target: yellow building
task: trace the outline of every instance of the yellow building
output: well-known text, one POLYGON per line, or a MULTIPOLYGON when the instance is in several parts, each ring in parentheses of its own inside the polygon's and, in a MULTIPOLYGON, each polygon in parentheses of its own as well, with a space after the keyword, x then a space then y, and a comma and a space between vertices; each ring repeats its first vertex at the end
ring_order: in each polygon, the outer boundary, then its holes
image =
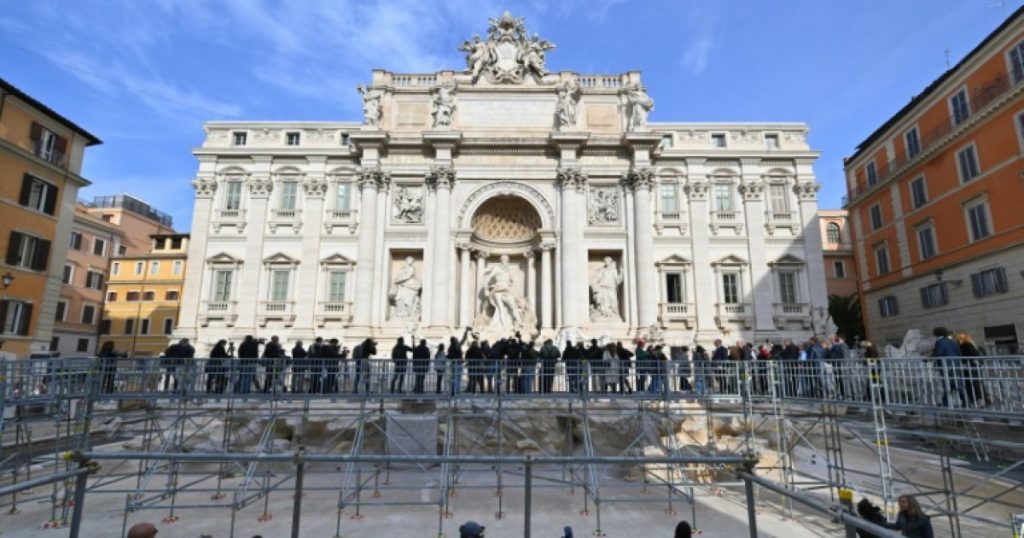
POLYGON ((113 341, 118 352, 125 353, 132 357, 156 357, 169 346, 172 333, 176 327, 184 279, 189 235, 185 234, 157 234, 151 236, 150 253, 142 255, 118 255, 111 259, 106 297, 100 331, 100 342, 113 341))

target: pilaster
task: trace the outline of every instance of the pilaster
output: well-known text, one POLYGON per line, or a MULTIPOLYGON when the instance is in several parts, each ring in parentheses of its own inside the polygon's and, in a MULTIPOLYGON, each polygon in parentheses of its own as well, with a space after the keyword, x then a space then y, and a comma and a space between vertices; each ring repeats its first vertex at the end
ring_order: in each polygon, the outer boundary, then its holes
POLYGON ((690 228, 693 265, 694 293, 693 302, 696 308, 696 322, 697 330, 695 338, 698 343, 707 346, 720 334, 715 321, 718 284, 715 280, 714 270, 707 260, 710 249, 710 230, 708 197, 709 185, 704 158, 687 159, 688 180, 684 187, 688 202, 688 214, 690 218, 690 228))
POLYGON ((744 205, 744 212, 747 235, 747 255, 752 283, 752 295, 750 299, 754 313, 754 324, 755 338, 759 340, 776 335, 776 328, 774 320, 774 291, 771 273, 766 256, 764 190, 765 185, 761 177, 760 159, 741 159, 742 177, 738 190, 744 205))
POLYGON ((652 193, 655 175, 654 168, 647 166, 634 166, 631 171, 623 175, 623 182, 633 191, 635 228, 636 273, 635 275, 638 317, 637 324, 641 329, 649 327, 657 321, 657 302, 656 268, 654 264, 654 236, 652 193))
POLYGON ((320 260, 324 257, 321 251, 321 234, 325 208, 325 198, 329 187, 325 178, 327 157, 322 156, 311 156, 306 158, 309 164, 309 172, 301 185, 304 194, 303 207, 303 225, 308 232, 302 235, 301 262, 297 271, 297 281, 294 286, 295 297, 296 319, 292 333, 293 338, 309 339, 313 337, 315 314, 318 303, 325 300, 323 290, 318 289, 318 283, 323 281, 323 275, 319 274, 320 260))
POLYGON ((189 263, 185 264, 185 277, 182 289, 182 298, 179 314, 178 325, 174 332, 175 338, 188 338, 195 342, 198 337, 198 317, 202 302, 202 291, 207 269, 206 263, 210 224, 214 198, 218 184, 213 173, 213 160, 200 156, 200 173, 192 183, 195 193, 195 198, 188 252, 189 263))
POLYGON ((265 290, 261 289, 261 281, 263 250, 263 240, 266 233, 266 223, 269 200, 273 187, 271 176, 272 157, 264 155, 252 156, 254 163, 251 177, 245 182, 249 192, 246 215, 248 222, 246 227, 245 250, 239 283, 237 300, 238 316, 236 327, 239 330, 257 331, 256 317, 260 301, 265 290))

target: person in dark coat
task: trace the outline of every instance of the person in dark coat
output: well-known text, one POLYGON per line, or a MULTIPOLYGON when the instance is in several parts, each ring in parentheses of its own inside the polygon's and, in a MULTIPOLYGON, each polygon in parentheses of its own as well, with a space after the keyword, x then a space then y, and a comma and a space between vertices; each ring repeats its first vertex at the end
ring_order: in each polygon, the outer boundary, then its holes
POLYGON ((102 374, 101 392, 109 394, 114 392, 116 374, 117 372, 117 363, 121 355, 116 351, 114 342, 108 340, 102 344, 97 356, 100 360, 100 367, 102 374))
POLYGON ((674 538, 692 538, 692 530, 690 524, 685 520, 679 522, 676 527, 674 534, 674 538))
POLYGON ((352 354, 355 364, 356 371, 353 388, 353 393, 358 393, 361 382, 363 387, 363 392, 367 394, 370 392, 371 381, 370 362, 370 357, 377 355, 376 341, 371 338, 367 338, 362 343, 357 345, 353 350, 352 354))
POLYGON ((484 340, 481 345, 481 352, 483 356, 483 368, 482 373, 486 392, 490 393, 494 391, 494 383, 493 364, 496 362, 493 356, 493 351, 491 346, 487 340, 484 340))
POLYGON ((551 339, 546 339, 538 355, 541 362, 541 371, 540 392, 546 394, 552 393, 553 388, 553 383, 558 359, 561 357, 561 353, 551 339))
POLYGON ((418 345, 412 349, 412 353, 414 380, 414 393, 422 395, 425 391, 425 378, 430 369, 431 353, 425 339, 421 339, 418 345))
POLYGON ((562 354, 562 359, 565 366, 569 392, 580 392, 580 377, 581 355, 578 347, 573 345, 572 341, 567 341, 565 349, 562 354))
POLYGON ((206 392, 214 394, 223 394, 226 388, 227 380, 225 375, 227 362, 230 358, 226 348, 227 340, 219 340, 210 351, 210 355, 205 368, 205 372, 207 376, 206 383, 206 392))
POLYGON ((251 335, 247 335, 238 347, 237 352, 239 368, 239 374, 236 383, 235 392, 242 394, 249 394, 255 381, 256 369, 256 363, 259 357, 259 344, 251 335))
POLYGON ((911 538, 935 538, 929 516, 924 514, 918 502, 913 496, 907 495, 903 495, 898 498, 899 511, 896 522, 887 524, 888 528, 900 531, 903 536, 911 538))
POLYGON ((308 371, 306 362, 307 352, 304 348, 301 340, 296 342, 291 351, 291 391, 296 394, 305 392, 306 389, 304 385, 306 381, 306 376, 308 371))
POLYGON ((341 365, 345 358, 341 351, 339 341, 332 338, 324 348, 322 354, 322 358, 324 365, 324 393, 330 394, 334 394, 338 392, 338 376, 341 365))
POLYGON ((282 393, 284 390, 281 373, 284 363, 285 353, 276 335, 271 337, 270 341, 265 345, 263 355, 263 366, 265 374, 262 392, 268 393, 280 386, 282 393))
POLYGON ((454 395, 462 391, 463 374, 465 367, 462 347, 471 332, 471 328, 466 327, 460 341, 455 335, 450 338, 446 354, 451 371, 450 393, 454 395))
MULTIPOLYGON (((876 506, 866 498, 862 498, 857 505, 857 513, 863 519, 869 522, 882 527, 887 527, 887 520, 880 507, 876 506)), ((878 538, 877 535, 866 530, 858 529, 857 532, 858 538, 878 538)))
POLYGON ((473 340, 466 352, 466 357, 467 367, 469 374, 469 381, 467 391, 471 393, 484 392, 484 385, 483 381, 485 368, 485 358, 480 344, 477 340, 473 340))
POLYGON ((408 359, 411 348, 405 344, 403 337, 399 337, 396 342, 395 346, 392 348, 391 357, 393 365, 393 373, 390 385, 390 393, 403 393, 404 380, 406 372, 408 368, 408 359))
POLYGON ((629 394, 633 394, 633 388, 629 381, 629 372, 633 357, 633 353, 623 346, 621 341, 615 343, 615 350, 619 360, 618 376, 619 392, 621 394, 625 391, 629 394))
POLYGON ((955 358, 962 356, 960 347, 945 327, 936 327, 933 331, 936 340, 933 348, 932 357, 939 357, 939 365, 944 381, 942 385, 948 389, 943 395, 942 402, 943 408, 952 404, 949 400, 950 392, 956 391, 960 399, 961 405, 966 405, 967 400, 963 382, 958 373, 959 369, 959 364, 955 358))
POLYGON ((981 404, 987 404, 988 402, 979 370, 980 364, 979 359, 983 354, 968 333, 956 333, 953 339, 958 343, 961 353, 964 358, 961 364, 961 374, 964 380, 964 386, 968 403, 972 407, 981 404))

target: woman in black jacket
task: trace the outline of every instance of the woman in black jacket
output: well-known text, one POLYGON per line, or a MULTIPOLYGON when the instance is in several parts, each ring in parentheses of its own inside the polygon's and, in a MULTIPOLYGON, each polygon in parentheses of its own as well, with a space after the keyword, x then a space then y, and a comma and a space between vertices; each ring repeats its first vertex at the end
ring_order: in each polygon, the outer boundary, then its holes
POLYGON ((891 524, 887 524, 888 528, 900 531, 903 536, 911 538, 934 538, 933 530, 928 516, 924 514, 919 504, 913 496, 907 495, 903 495, 898 498, 899 511, 896 522, 891 524))
POLYGON ((207 377, 206 382, 206 393, 223 394, 226 387, 225 362, 230 357, 225 347, 227 344, 227 340, 219 340, 211 350, 205 369, 207 377))

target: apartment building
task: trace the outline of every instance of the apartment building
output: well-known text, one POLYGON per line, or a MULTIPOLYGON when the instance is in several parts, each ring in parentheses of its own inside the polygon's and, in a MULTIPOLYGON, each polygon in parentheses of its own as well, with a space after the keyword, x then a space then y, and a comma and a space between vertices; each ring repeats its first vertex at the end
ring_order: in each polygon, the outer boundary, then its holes
POLYGON ((857 265, 853 253, 853 244, 848 221, 847 212, 843 210, 819 210, 818 214, 823 242, 822 246, 826 281, 826 289, 829 296, 835 295, 847 297, 857 294, 857 265))
POLYGON ((90 182, 80 175, 86 148, 101 143, 98 138, 6 81, 0 79, 0 213, 0 252, 4 253, 0 268, 0 356, 13 358, 48 352, 51 345, 69 242, 72 231, 78 190, 90 182))
POLYGON ((189 234, 155 234, 150 237, 150 247, 145 254, 134 254, 116 255, 111 259, 109 276, 100 330, 101 343, 109 340, 114 342, 116 350, 137 357, 157 356, 169 345, 171 336, 177 325, 181 295, 184 282, 189 234))
POLYGON ((1017 352, 1024 327, 1024 213, 1019 209, 1024 192, 1024 7, 1013 14, 955 66, 938 78, 868 137, 845 162, 849 212, 868 337, 881 343, 901 340, 908 329, 927 331, 939 325, 967 332, 993 352, 1017 352))

